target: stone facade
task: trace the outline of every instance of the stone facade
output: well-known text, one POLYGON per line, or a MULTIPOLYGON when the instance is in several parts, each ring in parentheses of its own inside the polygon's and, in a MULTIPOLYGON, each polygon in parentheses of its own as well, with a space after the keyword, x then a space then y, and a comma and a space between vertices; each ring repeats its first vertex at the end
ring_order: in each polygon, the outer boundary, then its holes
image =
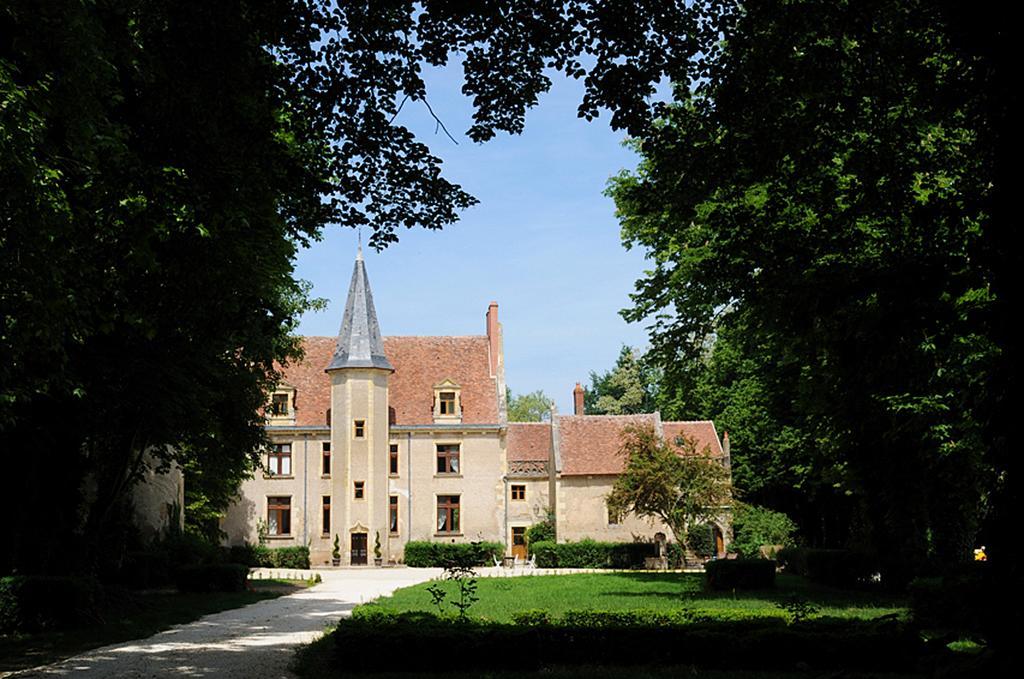
POLYGON ((405 543, 411 540, 462 542, 485 540, 505 543, 508 554, 525 555, 521 539, 526 527, 553 517, 559 541, 589 538, 604 540, 651 539, 657 532, 672 534, 656 522, 629 517, 610 524, 604 500, 622 464, 617 448, 622 427, 634 422, 653 426, 666 438, 685 436, 695 439, 707 454, 729 460, 711 422, 662 423, 658 414, 618 417, 582 415, 582 388, 573 393, 577 413, 568 417, 554 414, 544 423, 507 422, 502 334, 496 302, 486 309, 484 335, 467 337, 381 337, 366 271, 360 254, 356 261, 339 337, 304 337, 305 360, 286 367, 268 415, 267 431, 273 447, 263 455, 263 469, 242 485, 240 497, 221 523, 230 544, 257 541, 262 533, 270 547, 309 544, 313 565, 330 564, 336 536, 342 564, 372 563, 378 534, 382 562, 401 562, 405 543))

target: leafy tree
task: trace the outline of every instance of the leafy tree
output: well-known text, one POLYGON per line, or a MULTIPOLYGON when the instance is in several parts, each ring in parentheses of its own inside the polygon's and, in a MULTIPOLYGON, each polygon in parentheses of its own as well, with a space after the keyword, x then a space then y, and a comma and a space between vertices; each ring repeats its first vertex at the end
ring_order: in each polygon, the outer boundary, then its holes
POLYGON ((625 459, 625 469, 617 478, 607 499, 608 511, 621 516, 631 511, 642 517, 654 517, 660 519, 671 528, 677 541, 689 548, 689 528, 694 525, 720 520, 724 508, 731 504, 731 484, 728 471, 719 461, 709 457, 707 450, 698 450, 693 440, 684 438, 680 447, 661 439, 651 427, 629 426, 623 429, 620 453, 625 459))
POLYGON ((530 393, 513 396, 510 389, 506 388, 508 408, 508 421, 513 422, 540 422, 549 417, 554 404, 554 400, 546 396, 541 389, 530 393))
POLYGON ((623 346, 615 365, 610 371, 602 374, 590 372, 590 385, 584 393, 585 413, 590 414, 607 414, 614 415, 648 413, 656 409, 656 393, 658 372, 630 347, 623 346))
POLYGON ((865 539, 885 554, 887 575, 902 579, 932 556, 946 562, 967 556, 995 477, 984 459, 987 386, 1002 353, 988 325, 999 303, 986 262, 992 241, 989 208, 993 186, 987 64, 957 48, 949 15, 932 3, 880 1, 841 3, 764 1, 744 4, 744 12, 719 15, 725 50, 709 60, 708 79, 697 88, 680 88, 654 134, 638 144, 644 159, 637 173, 619 176, 612 185, 627 245, 645 247, 656 266, 637 286, 627 320, 653 317, 652 350, 670 382, 680 377, 676 365, 702 361, 721 322, 743 331, 744 339, 732 346, 759 368, 772 363, 766 382, 732 381, 735 388, 774 388, 787 375, 782 404, 752 393, 753 403, 766 403, 768 430, 777 436, 788 429, 798 449, 813 456, 813 465, 836 472, 839 490, 860 501, 865 539))
POLYGON ((526 111, 550 85, 549 69, 586 80, 580 115, 591 119, 609 110, 613 127, 641 135, 648 128, 653 106, 646 100, 661 77, 688 83, 699 77, 695 35, 704 29, 687 6, 652 0, 634 3, 567 3, 329 2, 325 0, 58 2, 11 0, 0 7, 0 93, 0 319, 0 448, 22 454, 0 570, 91 569, 120 515, 150 451, 161 469, 174 461, 202 466, 208 504, 196 499, 204 517, 227 497, 214 470, 229 470, 228 480, 251 466, 264 437, 260 412, 283 364, 299 357, 293 331, 299 314, 313 303, 291 269, 297 248, 319 238, 324 224, 369 227, 371 245, 381 248, 396 240, 399 227, 442 228, 475 200, 440 173, 440 161, 401 124, 405 105, 429 107, 421 68, 459 61, 476 111, 468 136, 475 141, 522 130, 526 111))

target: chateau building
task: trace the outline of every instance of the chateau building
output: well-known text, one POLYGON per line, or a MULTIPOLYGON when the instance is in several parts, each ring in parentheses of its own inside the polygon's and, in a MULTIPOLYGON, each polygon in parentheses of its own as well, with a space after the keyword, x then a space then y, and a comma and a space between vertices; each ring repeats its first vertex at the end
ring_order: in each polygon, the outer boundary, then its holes
POLYGON ((256 541, 262 533, 271 547, 309 544, 313 565, 329 563, 336 535, 344 565, 370 562, 378 538, 384 562, 401 562, 405 543, 411 540, 465 542, 483 540, 503 542, 509 555, 525 556, 525 530, 550 516, 555 522, 558 540, 627 540, 672 532, 661 523, 632 516, 610 517, 604 500, 624 462, 618 452, 621 429, 630 423, 651 426, 669 442, 683 436, 694 439, 699 449, 728 463, 728 438, 721 443, 712 421, 662 422, 658 413, 626 416, 583 415, 583 391, 578 383, 574 393, 575 413, 540 423, 508 423, 502 333, 495 301, 487 309, 483 336, 382 337, 361 253, 356 258, 339 337, 304 337, 304 360, 288 366, 273 398, 266 425, 272 447, 263 454, 263 468, 243 484, 239 500, 230 508, 222 524, 230 545, 256 541))

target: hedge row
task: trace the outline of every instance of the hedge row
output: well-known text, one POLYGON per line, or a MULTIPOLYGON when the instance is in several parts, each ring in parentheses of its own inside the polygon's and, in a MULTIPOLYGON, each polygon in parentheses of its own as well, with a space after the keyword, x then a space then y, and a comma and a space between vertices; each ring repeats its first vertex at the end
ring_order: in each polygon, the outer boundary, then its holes
POLYGON ((224 592, 245 591, 249 567, 241 564, 205 564, 199 565, 184 566, 176 571, 176 585, 180 592, 224 592))
POLYGON ((987 563, 968 563, 941 577, 915 579, 908 587, 914 621, 919 627, 927 629, 941 629, 969 633, 986 632, 993 626, 993 617, 996 613, 992 604, 999 596, 998 591, 1008 589, 994 582, 987 563))
POLYGON ((421 672, 533 670, 554 665, 700 665, 736 669, 790 669, 801 663, 815 669, 883 670, 889 672, 911 668, 919 653, 920 639, 898 622, 840 621, 818 620, 789 625, 780 620, 702 625, 676 621, 672 615, 644 612, 615 612, 576 611, 553 620, 538 612, 520 615, 516 623, 502 624, 479 620, 463 622, 422 613, 391 614, 379 612, 342 619, 334 632, 337 673, 380 670, 421 672), (453 653, 437 653, 438 649, 455 649, 453 653))
POLYGON ((493 565, 493 559, 500 559, 504 552, 504 545, 494 542, 450 543, 423 541, 410 541, 404 547, 404 563, 411 567, 445 567, 450 565, 479 566, 488 566, 493 565))
POLYGON ((708 585, 713 589, 719 590, 746 589, 766 589, 773 588, 775 584, 776 562, 772 560, 756 559, 738 559, 734 560, 716 560, 706 563, 704 567, 708 585))
POLYGON ((878 560, 875 555, 862 551, 841 549, 786 548, 778 552, 776 557, 787 572, 804 576, 813 581, 837 587, 853 587, 871 582, 878 569, 878 560))
POLYGON ((64 576, 25 576, 15 575, 0 577, 0 633, 25 632, 66 628, 95 621, 102 590, 95 579, 64 576))
POLYGON ((657 545, 653 543, 633 542, 624 543, 602 542, 585 539, 578 542, 557 543, 553 542, 540 542, 533 545, 532 550, 536 558, 536 566, 544 568, 643 568, 645 558, 657 556, 657 545))
POLYGON ((246 544, 230 547, 227 552, 227 562, 243 564, 252 567, 260 567, 306 569, 310 568, 310 551, 308 546, 303 546, 271 548, 259 545, 246 544))

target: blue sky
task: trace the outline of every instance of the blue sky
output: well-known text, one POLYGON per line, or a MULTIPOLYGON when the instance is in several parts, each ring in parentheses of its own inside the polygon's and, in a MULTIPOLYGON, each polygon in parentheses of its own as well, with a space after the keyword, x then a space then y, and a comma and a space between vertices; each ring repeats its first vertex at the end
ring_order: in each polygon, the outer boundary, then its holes
MULTIPOLYGON (((399 117, 444 161, 443 173, 481 201, 463 213, 459 222, 440 231, 402 230, 399 242, 380 253, 364 252, 382 332, 386 335, 461 335, 485 333, 484 317, 489 301, 497 300, 504 331, 507 383, 516 394, 540 389, 554 398, 561 413, 571 411, 571 390, 577 380, 585 383, 591 370, 605 371, 612 366, 622 345, 646 346, 644 326, 626 323, 617 312, 629 304, 628 295, 646 265, 641 252, 622 248, 613 202, 601 194, 610 176, 636 166, 637 156, 621 145, 623 133, 610 130, 607 115, 589 123, 575 117, 583 86, 554 74, 552 90, 528 113, 525 132, 519 136, 502 135, 484 144, 475 144, 463 135, 471 123, 472 106, 460 91, 460 71, 442 70, 427 73, 428 99, 459 145, 440 134, 423 106, 408 102, 399 117)), ((313 283, 313 295, 330 300, 326 311, 305 314, 298 330, 303 335, 335 335, 339 328, 356 248, 356 233, 348 228, 329 227, 323 240, 298 254, 297 276, 313 283)))

